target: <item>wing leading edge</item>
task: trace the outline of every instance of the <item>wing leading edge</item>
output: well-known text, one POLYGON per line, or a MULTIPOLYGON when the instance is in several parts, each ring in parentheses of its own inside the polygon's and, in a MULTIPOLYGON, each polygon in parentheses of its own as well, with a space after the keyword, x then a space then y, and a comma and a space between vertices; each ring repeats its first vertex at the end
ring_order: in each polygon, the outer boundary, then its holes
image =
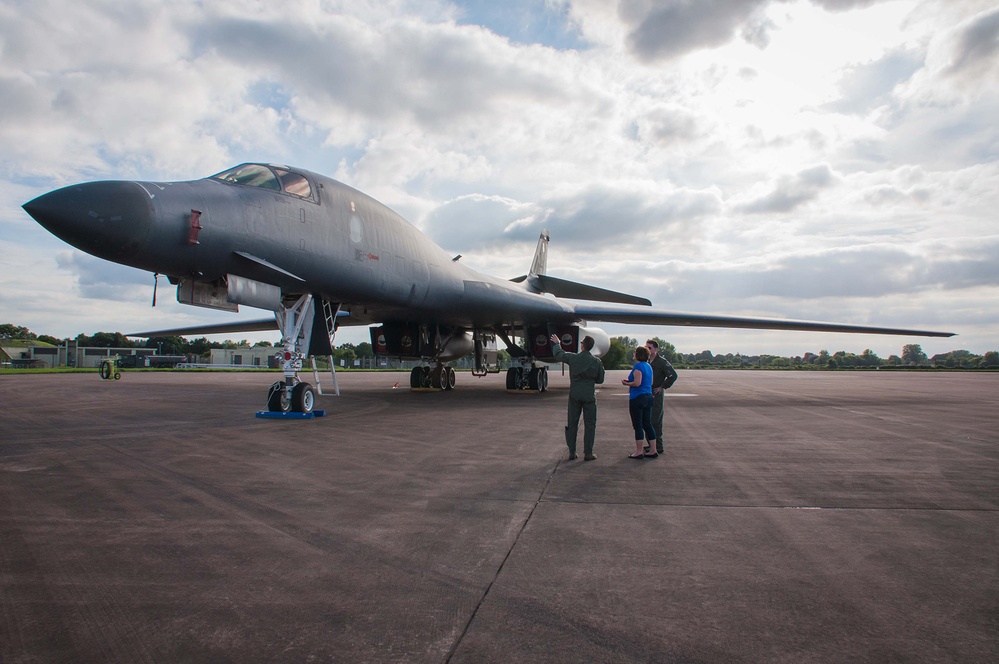
POLYGON ((936 337, 952 337, 956 333, 856 325, 798 320, 695 314, 621 305, 592 303, 573 304, 574 313, 584 320, 630 324, 650 324, 668 326, 707 327, 807 331, 936 337))
POLYGON ((162 330, 145 331, 125 334, 126 337, 139 337, 143 338, 154 337, 160 337, 233 333, 260 331, 271 331, 279 329, 275 317, 260 319, 230 323, 200 325, 162 330))

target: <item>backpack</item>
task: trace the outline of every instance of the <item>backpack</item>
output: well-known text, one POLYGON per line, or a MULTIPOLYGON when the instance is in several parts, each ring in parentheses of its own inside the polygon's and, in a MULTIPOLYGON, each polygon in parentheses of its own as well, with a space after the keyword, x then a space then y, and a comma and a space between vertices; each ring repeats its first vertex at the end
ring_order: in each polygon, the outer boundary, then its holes
POLYGON ((663 389, 668 389, 675 383, 678 378, 678 374, 671 364, 663 358, 666 363, 666 367, 667 375, 665 380, 663 384, 663 389))

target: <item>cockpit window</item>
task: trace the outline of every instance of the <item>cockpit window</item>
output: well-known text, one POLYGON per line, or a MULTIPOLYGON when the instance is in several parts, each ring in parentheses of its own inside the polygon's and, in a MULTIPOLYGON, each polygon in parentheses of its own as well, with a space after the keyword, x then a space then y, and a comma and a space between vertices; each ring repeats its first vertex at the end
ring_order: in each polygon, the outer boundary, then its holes
POLYGON ((280 169, 276 169, 277 176, 285 192, 305 198, 311 198, 311 187, 307 179, 302 175, 280 169))
POLYGON ((280 191, 281 187, 275 174, 267 167, 257 164, 244 164, 218 174, 212 177, 229 183, 259 187, 280 191))
POLYGON ((309 199, 314 198, 311 186, 307 178, 302 175, 280 168, 272 168, 259 164, 244 164, 211 176, 211 178, 234 184, 258 187, 287 193, 299 197, 309 199))

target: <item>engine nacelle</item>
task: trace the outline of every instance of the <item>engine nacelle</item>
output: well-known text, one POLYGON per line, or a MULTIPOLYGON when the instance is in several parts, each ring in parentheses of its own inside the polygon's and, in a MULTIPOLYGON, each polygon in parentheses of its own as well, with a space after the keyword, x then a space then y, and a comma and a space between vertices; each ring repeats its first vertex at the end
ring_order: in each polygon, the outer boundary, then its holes
POLYGON ((585 327, 579 326, 579 336, 580 340, 588 336, 592 337, 595 343, 591 352, 594 356, 599 357, 603 356, 610 348, 610 339, 608 334, 602 329, 594 327, 585 327))

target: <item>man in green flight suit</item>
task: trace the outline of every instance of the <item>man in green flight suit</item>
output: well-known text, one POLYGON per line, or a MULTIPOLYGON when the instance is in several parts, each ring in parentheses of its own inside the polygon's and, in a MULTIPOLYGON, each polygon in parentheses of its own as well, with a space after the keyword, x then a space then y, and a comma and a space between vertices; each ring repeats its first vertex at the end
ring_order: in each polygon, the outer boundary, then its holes
MULTIPOLYGON (((653 373, 652 383, 653 395, 652 423, 656 434, 656 451, 659 455, 664 453, 663 423, 664 415, 664 390, 670 388, 678 378, 676 371, 665 357, 659 353, 659 342, 655 339, 650 339, 645 343, 650 355, 650 363, 653 373)), ((651 450, 647 445, 645 452, 650 454, 651 450)))
POLYGON ((570 372, 570 388, 568 404, 568 424, 565 430, 566 443, 569 450, 569 460, 576 460, 576 442, 579 418, 582 412, 584 423, 584 460, 588 461, 597 459, 593 452, 597 415, 595 392, 595 384, 602 384, 606 375, 602 363, 590 353, 594 345, 594 339, 588 335, 580 342, 583 349, 580 353, 566 353, 561 346, 561 339, 554 333, 550 339, 554 347, 553 355, 555 359, 568 365, 570 372))

